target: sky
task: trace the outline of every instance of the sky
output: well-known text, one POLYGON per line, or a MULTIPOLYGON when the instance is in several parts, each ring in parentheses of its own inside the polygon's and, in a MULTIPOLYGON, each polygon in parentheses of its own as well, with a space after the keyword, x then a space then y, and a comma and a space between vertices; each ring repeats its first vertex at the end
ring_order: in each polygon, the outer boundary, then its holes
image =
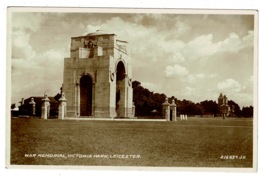
POLYGON ((60 92, 60 88, 63 82, 63 66, 64 58, 69 57, 71 37, 79 36, 99 30, 116 34, 118 39, 128 41, 132 65, 133 79, 139 81, 145 88, 158 93, 164 93, 169 97, 174 96, 179 99, 191 100, 195 103, 206 100, 216 101, 220 93, 225 94, 229 99, 238 103, 240 107, 253 105, 254 53, 254 15, 188 14, 171 14, 161 13, 157 14, 147 13, 127 13, 123 14, 115 13, 85 13, 15 12, 12 14, 11 43, 11 102, 17 104, 23 98, 34 96, 43 96, 45 92, 51 97, 60 92))

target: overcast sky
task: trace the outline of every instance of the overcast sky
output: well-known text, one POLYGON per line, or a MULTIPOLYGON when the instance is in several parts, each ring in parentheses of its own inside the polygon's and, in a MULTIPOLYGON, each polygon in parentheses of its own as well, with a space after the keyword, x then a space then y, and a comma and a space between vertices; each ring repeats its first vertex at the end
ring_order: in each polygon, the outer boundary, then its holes
POLYGON ((195 102, 206 100, 212 100, 216 101, 220 93, 226 94, 229 99, 238 103, 240 107, 253 105, 253 85, 254 15, 230 15, 160 14, 106 14, 84 13, 13 13, 12 20, 12 56, 11 89, 12 103, 18 103, 21 98, 27 98, 31 96, 42 96, 46 91, 50 97, 57 94, 63 82, 63 64, 64 58, 69 57, 71 37, 78 36, 100 30, 116 34, 120 40, 125 40, 129 42, 132 63, 133 79, 141 82, 143 86, 154 92, 164 93, 168 96, 174 96, 179 99, 186 99, 195 102))

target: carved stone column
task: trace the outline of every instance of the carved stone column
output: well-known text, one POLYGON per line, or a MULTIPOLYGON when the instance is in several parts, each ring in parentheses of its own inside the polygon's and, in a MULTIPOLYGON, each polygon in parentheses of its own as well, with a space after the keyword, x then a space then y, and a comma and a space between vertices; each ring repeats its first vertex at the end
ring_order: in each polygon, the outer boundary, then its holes
POLYGON ((173 98, 171 106, 172 119, 173 121, 177 121, 177 116, 176 118, 177 114, 177 104, 176 106, 175 101, 173 98))
POLYGON ((45 92, 44 97, 42 100, 43 101, 42 105, 41 118, 44 119, 48 119, 49 115, 50 108, 50 104, 49 100, 50 102, 49 98, 48 98, 46 93, 45 92))
POLYGON ((167 120, 165 121, 170 121, 170 105, 168 101, 168 99, 166 96, 165 102, 161 105, 163 105, 163 118, 167 120))
POLYGON ((31 98, 31 101, 29 102, 30 110, 31 111, 29 111, 31 116, 34 116, 35 115, 36 107, 36 103, 34 102, 34 98, 31 98))
POLYGON ((132 116, 130 117, 134 118, 135 116, 135 106, 133 101, 132 106, 132 116))
POLYGON ((64 119, 64 118, 66 114, 66 105, 67 101, 65 97, 65 95, 66 94, 62 93, 61 98, 59 100, 59 108, 58 119, 64 119))

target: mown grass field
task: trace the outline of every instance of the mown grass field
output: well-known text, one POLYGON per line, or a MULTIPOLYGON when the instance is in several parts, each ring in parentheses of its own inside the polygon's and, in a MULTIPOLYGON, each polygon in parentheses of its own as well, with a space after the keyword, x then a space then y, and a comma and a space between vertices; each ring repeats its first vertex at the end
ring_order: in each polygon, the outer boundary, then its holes
POLYGON ((28 119, 14 118, 11 121, 11 159, 10 163, 14 165, 66 165, 101 166, 156 166, 179 167, 252 167, 253 143, 253 121, 249 119, 228 119, 224 120, 220 119, 201 119, 191 118, 187 121, 168 122, 148 121, 150 122, 137 121, 110 121, 58 120, 28 119), (121 156, 110 157, 118 154, 121 156), (50 156, 42 155, 39 154, 47 154, 50 156), (54 154, 61 154, 55 157, 54 154), (84 156, 80 158, 78 154, 84 156), (136 155, 134 159, 132 155, 136 155))

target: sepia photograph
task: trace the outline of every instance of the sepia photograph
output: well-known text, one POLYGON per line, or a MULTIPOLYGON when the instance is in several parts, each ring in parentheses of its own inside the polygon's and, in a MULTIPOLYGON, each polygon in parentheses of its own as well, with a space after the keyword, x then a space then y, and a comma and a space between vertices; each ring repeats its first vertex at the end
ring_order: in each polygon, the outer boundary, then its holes
POLYGON ((106 8, 35 8, 9 7, 7 11, 7 80, 9 95, 6 109, 7 113, 6 163, 7 168, 31 167, 90 168, 140 169, 175 170, 206 170, 255 172, 257 164, 257 69, 258 10, 205 10, 106 8))

